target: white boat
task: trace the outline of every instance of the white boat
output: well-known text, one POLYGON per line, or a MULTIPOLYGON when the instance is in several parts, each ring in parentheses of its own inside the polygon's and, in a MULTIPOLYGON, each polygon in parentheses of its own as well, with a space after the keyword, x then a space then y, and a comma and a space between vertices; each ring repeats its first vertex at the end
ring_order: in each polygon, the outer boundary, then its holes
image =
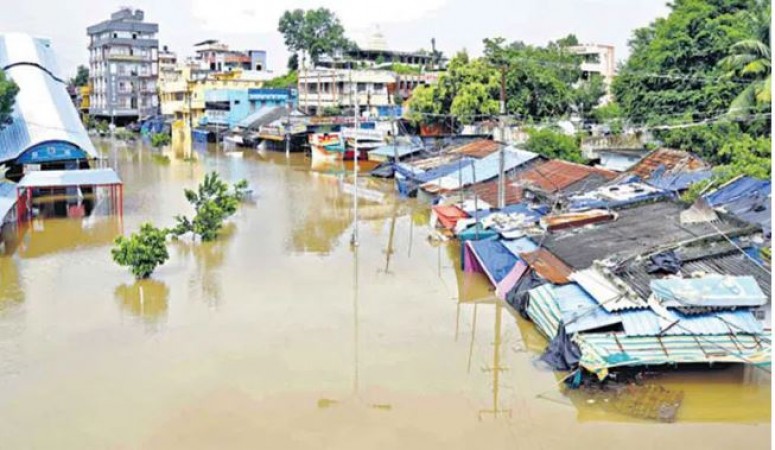
POLYGON ((354 128, 342 128, 342 136, 348 147, 355 148, 356 139, 359 151, 368 151, 379 147, 385 145, 385 135, 382 131, 374 129, 354 128))

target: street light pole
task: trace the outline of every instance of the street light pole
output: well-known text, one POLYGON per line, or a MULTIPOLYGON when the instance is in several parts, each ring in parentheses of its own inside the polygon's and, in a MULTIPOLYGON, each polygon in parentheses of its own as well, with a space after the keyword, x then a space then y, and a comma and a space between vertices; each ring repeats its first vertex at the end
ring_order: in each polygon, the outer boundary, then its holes
POLYGON ((505 167, 505 123, 504 125, 506 110, 505 77, 505 67, 501 66, 501 80, 500 103, 500 114, 499 123, 501 144, 499 150, 499 168, 498 191, 498 208, 502 210, 505 206, 505 181, 504 177, 505 167))

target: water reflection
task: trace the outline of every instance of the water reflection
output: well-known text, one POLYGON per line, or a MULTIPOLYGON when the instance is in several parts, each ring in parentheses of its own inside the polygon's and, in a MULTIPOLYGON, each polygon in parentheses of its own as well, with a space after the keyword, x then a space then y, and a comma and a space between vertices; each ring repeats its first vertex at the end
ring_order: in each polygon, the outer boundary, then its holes
POLYGON ((34 219, 29 223, 22 224, 19 228, 20 239, 14 246, 18 255, 23 258, 34 258, 61 252, 108 245, 112 243, 116 236, 122 233, 122 217, 114 216, 102 217, 93 215, 79 220, 65 218, 45 219, 34 219))
POLYGON ((19 268, 17 260, 14 257, 9 256, 5 257, 0 257, 0 312, 10 309, 18 305, 24 301, 25 297, 24 291, 21 285, 19 268))
POLYGON ((229 251, 230 245, 236 230, 236 224, 232 222, 227 222, 216 240, 208 242, 201 242, 187 237, 173 242, 172 247, 177 251, 177 255, 181 260, 186 262, 185 266, 194 267, 188 283, 192 297, 202 299, 211 308, 216 309, 220 306, 222 299, 221 273, 220 269, 229 251))
POLYGON ((122 284, 115 289, 115 296, 119 301, 123 309, 135 316, 142 319, 151 324, 155 324, 163 321, 166 317, 168 307, 169 289, 166 284, 161 281, 150 279, 136 281, 132 284, 122 284))

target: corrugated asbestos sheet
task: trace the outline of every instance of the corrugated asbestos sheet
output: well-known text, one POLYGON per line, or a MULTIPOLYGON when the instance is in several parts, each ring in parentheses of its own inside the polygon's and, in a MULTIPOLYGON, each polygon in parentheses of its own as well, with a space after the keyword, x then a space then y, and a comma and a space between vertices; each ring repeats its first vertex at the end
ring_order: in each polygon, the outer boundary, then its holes
POLYGON ((643 254, 657 247, 671 243, 685 241, 704 236, 718 236, 717 229, 726 233, 744 226, 741 222, 725 218, 715 223, 700 223, 688 225, 681 224, 679 216, 684 207, 676 202, 661 201, 619 210, 617 220, 589 227, 578 228, 549 234, 544 241, 544 246, 574 269, 585 269, 595 261, 643 254))
POLYGON ((519 254, 520 256, 538 275, 552 283, 557 284, 564 284, 569 283, 569 276, 571 273, 571 269, 550 252, 543 248, 537 250, 532 252, 519 254))
POLYGON ((99 157, 91 141, 67 92, 65 84, 59 76, 53 52, 48 40, 19 33, 0 34, 0 68, 6 68, 6 74, 17 83, 20 89, 15 101, 11 124, 0 130, 0 162, 12 160, 36 145, 54 141, 66 142, 76 146, 92 157, 99 157))
POLYGON ((670 336, 658 337, 634 337, 619 333, 593 333, 576 335, 573 339, 579 346, 582 353, 580 365, 586 369, 597 374, 600 379, 607 377, 609 368, 621 366, 634 366, 688 363, 712 363, 717 362, 767 364, 771 362, 771 334, 753 335, 670 336))
POLYGON ((712 274, 697 278, 667 278, 650 281, 650 287, 655 297, 659 299, 665 307, 705 307, 709 306, 718 307, 760 306, 766 304, 767 300, 754 278, 750 276, 736 276, 712 274))
MULTIPOLYGON (((766 270, 754 262, 735 248, 730 246, 726 246, 720 251, 708 248, 704 254, 696 252, 691 258, 683 256, 683 262, 680 273, 681 276, 688 277, 695 273, 717 274, 739 276, 752 275, 767 299, 772 297, 771 285, 771 276, 766 270)), ((662 275, 647 273, 645 266, 646 260, 633 261, 617 270, 617 275, 643 298, 648 298, 652 294, 650 286, 651 281, 663 277, 662 275)))
POLYGON ((638 296, 635 292, 627 287, 625 283, 610 273, 604 273, 602 268, 593 267, 588 269, 571 273, 569 278, 579 284, 601 307, 610 312, 632 309, 640 309, 649 307, 646 301, 638 296))
POLYGON ((705 314, 688 316, 673 311, 669 311, 663 315, 658 314, 652 310, 647 310, 622 312, 620 316, 627 336, 672 336, 740 334, 756 334, 764 332, 761 323, 757 321, 751 311, 747 310, 727 311, 705 314))

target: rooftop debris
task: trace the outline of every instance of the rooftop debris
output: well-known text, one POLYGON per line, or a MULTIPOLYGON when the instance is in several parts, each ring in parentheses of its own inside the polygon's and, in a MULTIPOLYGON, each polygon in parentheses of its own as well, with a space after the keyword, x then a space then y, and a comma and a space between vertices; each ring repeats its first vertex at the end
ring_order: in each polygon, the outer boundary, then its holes
POLYGON ((642 180, 650 180, 653 178, 659 178, 665 174, 675 174, 681 172, 690 172, 707 169, 708 165, 701 159, 692 153, 680 150, 663 148, 652 151, 628 171, 629 174, 637 176, 642 180))

